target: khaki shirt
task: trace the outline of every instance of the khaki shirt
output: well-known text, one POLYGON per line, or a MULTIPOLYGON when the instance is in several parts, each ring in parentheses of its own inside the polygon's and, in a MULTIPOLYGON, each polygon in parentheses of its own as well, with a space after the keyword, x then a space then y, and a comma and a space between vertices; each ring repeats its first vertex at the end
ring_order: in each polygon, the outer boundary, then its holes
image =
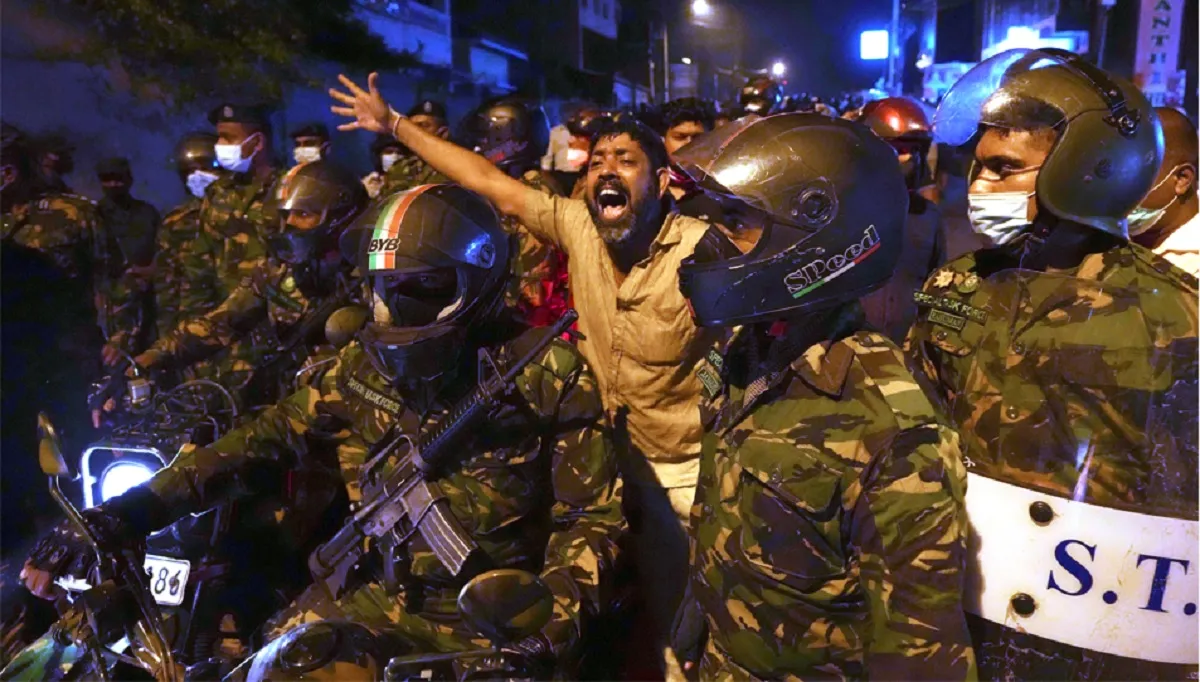
POLYGON ((678 272, 682 259, 689 257, 709 225, 701 221, 673 213, 668 215, 647 259, 637 263, 618 286, 616 268, 590 216, 585 201, 530 193, 527 228, 538 236, 557 244, 569 257, 569 284, 579 316, 580 350, 595 372, 605 409, 614 422, 619 443, 650 461, 654 476, 664 488, 695 486, 702 433, 699 411, 701 384, 695 373, 696 364, 717 339, 717 331, 699 330, 694 324, 685 298, 679 291, 678 272))

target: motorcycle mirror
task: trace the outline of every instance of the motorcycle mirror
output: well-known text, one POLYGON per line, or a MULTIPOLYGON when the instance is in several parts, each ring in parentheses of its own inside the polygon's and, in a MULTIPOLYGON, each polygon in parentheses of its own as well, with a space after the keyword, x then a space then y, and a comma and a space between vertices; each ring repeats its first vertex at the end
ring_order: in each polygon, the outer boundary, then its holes
POLYGON ((457 600, 458 609, 467 624, 497 645, 513 643, 539 632, 552 616, 554 601, 550 590, 538 576, 526 571, 514 569, 497 569, 480 574, 464 586, 457 600))
POLYGON ((334 311, 327 320, 325 326, 326 340, 336 348, 340 349, 344 347, 353 339, 355 334, 365 325, 370 312, 363 306, 347 306, 334 311))
POLYGON ((37 419, 39 443, 39 449, 38 454, 40 467, 45 475, 53 477, 64 476, 69 476, 69 470, 62 454, 62 442, 49 418, 44 412, 40 412, 37 419))

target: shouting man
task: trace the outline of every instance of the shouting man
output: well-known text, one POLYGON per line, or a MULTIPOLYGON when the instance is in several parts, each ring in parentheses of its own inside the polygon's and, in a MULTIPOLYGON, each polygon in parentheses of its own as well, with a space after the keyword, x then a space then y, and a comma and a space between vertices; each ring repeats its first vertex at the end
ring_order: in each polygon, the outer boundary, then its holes
POLYGON ((645 590, 663 643, 684 583, 687 548, 685 526, 696 484, 701 431, 699 416, 700 382, 692 370, 714 339, 697 331, 678 286, 677 270, 709 225, 673 212, 667 192, 670 179, 667 154, 660 137, 644 125, 627 118, 601 126, 591 140, 584 201, 550 196, 503 172, 483 157, 428 133, 391 109, 376 90, 377 74, 370 74, 366 91, 343 76, 339 79, 348 92, 331 90, 330 95, 344 106, 334 106, 332 112, 355 119, 339 129, 390 132, 426 162, 456 182, 485 196, 505 214, 515 217, 535 235, 563 249, 570 259, 572 282, 586 282, 586 286, 573 287, 581 334, 580 349, 595 371, 603 400, 625 452, 623 472, 642 522, 635 532, 645 590))

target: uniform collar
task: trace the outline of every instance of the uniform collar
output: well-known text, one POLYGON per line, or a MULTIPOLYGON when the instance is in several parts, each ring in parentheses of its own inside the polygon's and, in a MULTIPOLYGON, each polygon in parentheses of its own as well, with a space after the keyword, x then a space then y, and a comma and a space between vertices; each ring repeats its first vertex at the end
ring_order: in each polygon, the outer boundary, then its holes
POLYGON ((862 328, 864 318, 861 307, 856 303, 848 306, 836 316, 832 323, 833 330, 826 339, 812 345, 790 364, 792 371, 805 383, 818 392, 833 398, 841 397, 855 353, 851 347, 841 340, 862 328))

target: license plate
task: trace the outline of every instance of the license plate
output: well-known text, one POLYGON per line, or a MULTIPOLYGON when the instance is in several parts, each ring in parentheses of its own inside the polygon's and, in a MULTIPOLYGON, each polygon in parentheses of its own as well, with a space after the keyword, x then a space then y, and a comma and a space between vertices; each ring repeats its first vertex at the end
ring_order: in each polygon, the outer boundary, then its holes
POLYGON ((161 605, 176 606, 181 605, 184 598, 191 566, 189 561, 149 554, 145 558, 144 567, 147 573, 150 590, 157 603, 161 605))

